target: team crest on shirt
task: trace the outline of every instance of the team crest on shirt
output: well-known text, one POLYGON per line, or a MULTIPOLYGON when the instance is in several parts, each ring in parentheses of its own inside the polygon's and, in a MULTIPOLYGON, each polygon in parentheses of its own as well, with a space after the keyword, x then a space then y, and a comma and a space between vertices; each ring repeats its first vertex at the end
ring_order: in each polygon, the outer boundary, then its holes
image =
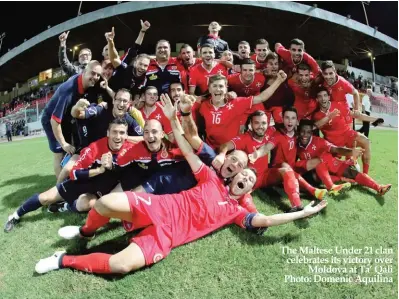
POLYGON ((256 85, 257 87, 261 87, 262 84, 259 82, 257 82, 256 85))
POLYGON ((340 86, 339 88, 338 86, 338 90, 341 91, 344 89, 340 86))
POLYGON ((159 114, 158 114, 154 117, 159 121, 160 120, 162 116, 159 114))
POLYGON ((147 171, 148 167, 148 166, 143 163, 138 163, 138 166, 142 168, 142 169, 146 169, 147 171))
POLYGON ((227 107, 229 111, 230 110, 235 106, 233 104, 229 103, 228 103, 226 107, 227 107))
POLYGON ((222 75, 223 71, 223 69, 222 71, 221 69, 217 71, 219 75, 222 75))
POLYGON ((166 149, 164 148, 161 153, 161 158, 166 159, 168 157, 168 153, 166 149))
POLYGON ((176 70, 177 68, 177 66, 171 66, 172 71, 173 70, 176 70))
POLYGON ((156 253, 158 254, 155 254, 153 258, 153 262, 156 263, 163 259, 163 255, 160 253, 156 253))
POLYGON ((316 150, 316 146, 314 145, 312 145, 312 150, 315 151, 316 150))
POLYGON ((158 78, 157 75, 153 74, 149 77, 149 80, 156 80, 158 78))

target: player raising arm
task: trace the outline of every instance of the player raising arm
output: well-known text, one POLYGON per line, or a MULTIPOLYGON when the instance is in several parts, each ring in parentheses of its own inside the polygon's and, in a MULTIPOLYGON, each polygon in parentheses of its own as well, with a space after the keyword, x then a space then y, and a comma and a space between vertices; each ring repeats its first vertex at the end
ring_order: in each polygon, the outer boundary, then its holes
POLYGON ((171 249, 198 239, 226 225, 235 223, 241 227, 250 230, 275 226, 287 223, 317 213, 328 204, 324 201, 314 207, 308 205, 304 210, 290 214, 281 214, 269 216, 248 212, 238 204, 237 199, 252 190, 256 180, 256 174, 250 169, 245 169, 236 176, 227 188, 214 172, 200 161, 182 134, 176 114, 176 110, 169 100, 163 103, 165 113, 169 115, 174 114, 174 118, 171 122, 176 141, 189 164, 198 182, 196 187, 178 194, 166 195, 153 195, 132 192, 109 194, 100 199, 89 213, 88 218, 84 226, 80 227, 66 227, 59 230, 60 236, 69 239, 80 236, 93 237, 96 230, 108 223, 111 217, 123 220, 125 229, 129 231, 139 228, 145 228, 139 234, 132 238, 129 246, 121 252, 113 255, 102 253, 96 253, 80 256, 70 256, 62 252, 56 252, 53 256, 39 261, 36 265, 35 269, 37 273, 43 273, 62 268, 71 268, 92 273, 108 274, 113 273, 125 274, 160 261, 170 253, 171 249))

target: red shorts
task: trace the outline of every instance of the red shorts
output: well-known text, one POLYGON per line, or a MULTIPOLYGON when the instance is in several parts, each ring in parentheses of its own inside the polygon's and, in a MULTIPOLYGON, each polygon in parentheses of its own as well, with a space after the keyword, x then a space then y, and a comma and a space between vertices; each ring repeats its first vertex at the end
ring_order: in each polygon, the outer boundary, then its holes
POLYGON ((274 168, 269 168, 267 177, 265 182, 265 186, 269 186, 276 185, 282 182, 283 181, 282 176, 279 170, 279 167, 272 167, 274 168))
POLYGON ((331 136, 326 137, 326 141, 327 140, 331 143, 337 146, 345 146, 351 148, 353 148, 354 142, 359 133, 351 129, 347 131, 340 135, 331 136))
POLYGON ((333 174, 337 176, 341 177, 346 169, 350 166, 354 165, 354 161, 352 159, 342 160, 338 160, 340 159, 333 157, 331 154, 327 153, 321 156, 322 163, 323 162, 327 166, 329 173, 333 174))
POLYGON ((133 221, 131 223, 123 220, 123 223, 125 230, 130 231, 144 227, 146 228, 129 241, 136 243, 141 249, 145 257, 146 265, 150 265, 159 261, 166 257, 170 252, 172 248, 172 232, 169 213, 166 205, 162 203, 167 200, 176 200, 172 195, 156 195, 144 193, 126 192, 128 199, 133 221))
POLYGON ((282 113, 283 109, 284 108, 280 106, 276 106, 274 107, 273 107, 266 109, 266 114, 268 118, 268 125, 270 124, 270 120, 273 115, 274 123, 283 123, 282 113))

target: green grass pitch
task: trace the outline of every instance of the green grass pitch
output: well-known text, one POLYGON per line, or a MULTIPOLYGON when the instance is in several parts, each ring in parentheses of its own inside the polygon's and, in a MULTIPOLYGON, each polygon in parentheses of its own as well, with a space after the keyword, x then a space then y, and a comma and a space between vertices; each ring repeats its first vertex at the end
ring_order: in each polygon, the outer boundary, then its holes
MULTIPOLYGON (((68 269, 52 272, 45 275, 35 275, 34 270, 36 262, 60 249, 67 249, 68 253, 83 254, 97 251, 113 253, 125 247, 131 235, 127 235, 117 222, 113 222, 101 232, 97 238, 89 242, 60 240, 56 232, 64 225, 84 224, 85 216, 66 213, 55 215, 47 213, 44 209, 28 214, 10 234, 0 231, 0 298, 119 298, 313 298, 397 298, 397 198, 398 162, 397 131, 375 130, 371 132, 372 148, 372 161, 369 174, 379 182, 393 184, 391 191, 383 198, 364 188, 356 186, 340 198, 328 198, 329 204, 325 211, 312 218, 269 229, 265 236, 254 236, 232 225, 192 243, 175 249, 166 259, 151 267, 125 276, 108 277, 82 273, 68 269), (318 274, 324 277, 352 277, 353 282, 339 283, 316 281, 309 267, 317 264, 289 263, 304 256, 310 258, 324 258, 335 268, 345 268, 349 273, 318 274), (371 258, 370 265, 358 263, 344 265, 344 258, 371 258), (313 254, 300 252, 301 248, 333 250, 333 254, 313 254), (339 248, 363 250, 360 254, 335 252, 335 246, 339 248), (371 282, 361 281, 365 276, 375 280, 392 277, 393 282, 371 282), (288 275, 304 280, 311 278, 312 282, 291 282, 288 275), (283 254, 284 245, 292 248, 291 254, 283 254), (341 261, 332 265, 333 256, 341 261), (377 277, 377 272, 387 272, 377 277), (387 249, 384 254, 380 249, 387 249)), ((45 137, 0 144, 0 218, 3 224, 9 215, 29 196, 46 190, 56 184, 52 171, 52 159, 45 137)), ((255 192, 255 202, 259 210, 266 214, 281 213, 289 204, 287 197, 280 192, 255 192)), ((309 202, 309 198, 303 196, 304 203, 309 202)))

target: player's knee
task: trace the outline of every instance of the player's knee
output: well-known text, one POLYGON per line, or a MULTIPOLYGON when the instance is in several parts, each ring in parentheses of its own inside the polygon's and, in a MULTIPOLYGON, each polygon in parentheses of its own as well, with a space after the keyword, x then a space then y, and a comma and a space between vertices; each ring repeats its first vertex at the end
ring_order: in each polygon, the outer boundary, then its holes
POLYGON ((107 195, 102 197, 96 201, 94 205, 94 209, 101 215, 105 216, 111 212, 112 210, 113 195, 116 195, 114 194, 109 194, 107 195))

